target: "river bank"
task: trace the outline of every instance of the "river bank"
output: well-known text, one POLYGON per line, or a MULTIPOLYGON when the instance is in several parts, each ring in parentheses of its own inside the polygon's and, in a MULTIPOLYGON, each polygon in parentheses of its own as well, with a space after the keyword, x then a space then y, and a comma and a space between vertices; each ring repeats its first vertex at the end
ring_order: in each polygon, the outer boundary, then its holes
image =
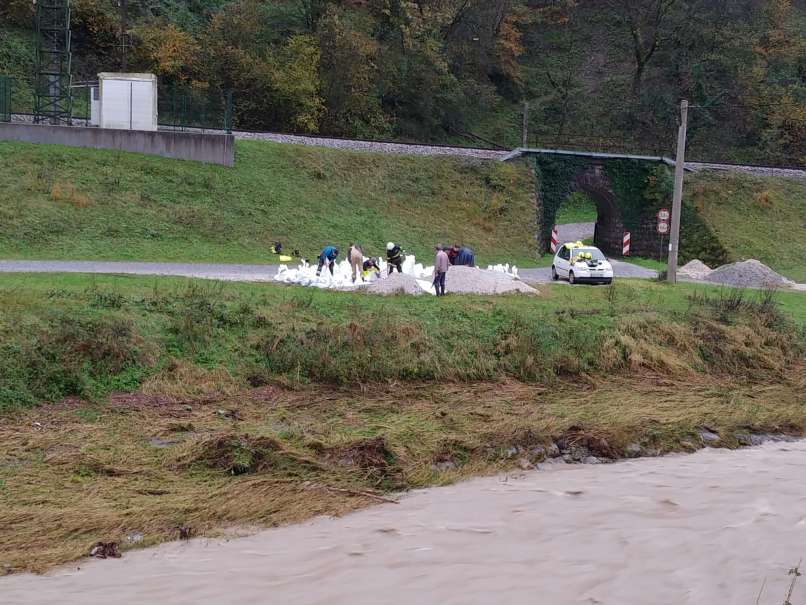
POLYGON ((780 605, 792 578, 787 572, 801 560, 806 529, 806 489, 797 478, 806 462, 806 442, 790 443, 773 443, 737 451, 706 449, 691 455, 636 460, 603 466, 547 464, 538 471, 477 479, 447 487, 414 491, 400 500, 336 519, 322 518, 302 525, 260 532, 249 537, 223 540, 193 540, 130 553, 120 560, 86 561, 60 569, 44 577, 25 575, 0 580, 5 604, 82 603, 114 597, 115 603, 159 602, 168 605, 205 602, 226 603, 266 602, 310 604, 430 603, 501 604, 551 603, 690 604, 725 602, 755 602, 780 605))

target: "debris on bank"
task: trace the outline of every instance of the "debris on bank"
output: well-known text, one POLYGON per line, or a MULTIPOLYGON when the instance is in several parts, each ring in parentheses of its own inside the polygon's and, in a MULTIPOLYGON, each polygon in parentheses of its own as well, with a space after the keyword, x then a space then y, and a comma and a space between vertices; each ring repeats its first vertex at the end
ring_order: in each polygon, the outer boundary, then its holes
POLYGON ((122 556, 119 550, 117 542, 96 542, 91 549, 89 555, 91 557, 104 559, 109 558, 119 558, 122 556))

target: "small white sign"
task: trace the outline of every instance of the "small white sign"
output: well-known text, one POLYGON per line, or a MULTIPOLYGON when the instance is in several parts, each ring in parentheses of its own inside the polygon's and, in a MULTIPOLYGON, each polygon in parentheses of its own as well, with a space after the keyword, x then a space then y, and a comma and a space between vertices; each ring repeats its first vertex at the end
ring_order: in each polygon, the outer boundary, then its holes
POLYGON ((670 219, 671 215, 669 210, 665 208, 661 208, 658 212, 657 216, 659 221, 668 222, 670 219))
POLYGON ((663 221, 659 221, 657 226, 657 230, 659 234, 663 235, 668 234, 670 230, 670 226, 668 222, 663 221))

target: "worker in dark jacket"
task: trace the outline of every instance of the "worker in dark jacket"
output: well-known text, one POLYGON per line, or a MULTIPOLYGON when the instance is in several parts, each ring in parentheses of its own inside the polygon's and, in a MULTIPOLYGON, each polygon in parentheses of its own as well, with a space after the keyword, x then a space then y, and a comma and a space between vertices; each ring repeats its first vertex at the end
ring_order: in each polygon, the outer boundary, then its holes
POLYGON ((453 245, 453 255, 449 254, 449 259, 453 265, 462 266, 468 266, 472 267, 475 266, 475 254, 470 248, 463 246, 453 245))
POLYGON ((364 281, 368 280, 372 274, 375 274, 376 279, 380 277, 380 272, 379 259, 375 258, 369 258, 363 262, 362 270, 363 268, 362 274, 364 281))
POLYGON ((391 275, 395 267, 399 273, 402 273, 403 251, 401 247, 393 242, 389 242, 387 245, 387 252, 388 274, 391 275))
POLYGON ((318 266, 316 276, 320 276, 323 267, 327 266, 330 272, 331 276, 333 275, 335 262, 338 255, 338 250, 335 246, 329 245, 323 249, 318 258, 318 266))

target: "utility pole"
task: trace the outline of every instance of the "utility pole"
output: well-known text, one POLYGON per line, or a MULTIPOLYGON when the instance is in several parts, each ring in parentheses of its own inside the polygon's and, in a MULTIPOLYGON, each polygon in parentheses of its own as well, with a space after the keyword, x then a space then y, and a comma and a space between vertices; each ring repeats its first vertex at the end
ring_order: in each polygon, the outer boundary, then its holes
POLYGON ((688 100, 681 100, 681 119, 678 134, 672 214, 667 273, 667 280, 674 285, 677 281, 677 271, 682 204, 683 186, 685 166, 685 154, 687 130, 688 100))
POLYGON ((119 0, 120 16, 120 38, 121 60, 121 67, 123 73, 128 71, 127 51, 128 13, 128 0, 119 0))
POLYGON ((529 109, 529 102, 524 100, 523 112, 522 135, 522 147, 527 149, 528 145, 528 131, 529 109))

